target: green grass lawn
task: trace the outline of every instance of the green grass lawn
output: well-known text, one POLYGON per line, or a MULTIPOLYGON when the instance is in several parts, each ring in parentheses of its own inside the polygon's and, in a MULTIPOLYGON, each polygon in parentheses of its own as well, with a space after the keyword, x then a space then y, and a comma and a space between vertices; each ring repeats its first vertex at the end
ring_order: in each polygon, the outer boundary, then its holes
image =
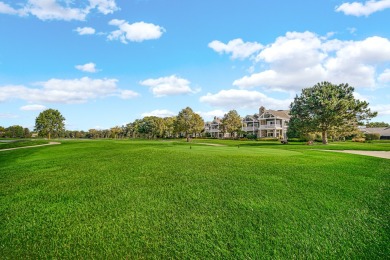
POLYGON ((354 149, 390 150, 390 143, 356 144, 349 143, 309 146, 298 144, 281 145, 267 142, 199 141, 188 143, 173 141, 65 141, 60 145, 0 152, 0 255, 2 259, 81 258, 112 259, 121 258, 181 258, 260 259, 278 258, 384 259, 389 257, 390 231, 389 227, 390 169, 389 160, 365 156, 325 152, 312 149, 354 149), (196 143, 213 142, 227 146, 208 146, 196 143))
POLYGON ((0 139, 0 150, 4 149, 15 148, 21 147, 38 145, 47 144, 50 142, 46 140, 37 140, 21 139, 17 140, 9 139, 0 139))

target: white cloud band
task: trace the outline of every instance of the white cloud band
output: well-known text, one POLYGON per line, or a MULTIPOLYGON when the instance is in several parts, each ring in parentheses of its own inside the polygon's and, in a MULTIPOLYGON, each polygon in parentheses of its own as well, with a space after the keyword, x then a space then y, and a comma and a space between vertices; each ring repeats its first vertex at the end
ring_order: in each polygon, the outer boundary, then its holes
POLYGON ((20 110, 25 111, 41 111, 47 108, 46 107, 46 106, 36 104, 34 105, 26 105, 21 107, 20 110))
POLYGON ((141 85, 146 86, 150 88, 154 96, 160 97, 164 96, 179 95, 195 93, 200 90, 194 90, 190 87, 190 83, 187 79, 179 78, 175 75, 171 76, 158 78, 156 79, 148 79, 140 82, 141 85))
POLYGON ((77 31, 79 35, 92 35, 96 33, 94 32, 96 32, 94 28, 90 27, 79 27, 75 29, 76 33, 77 31))
POLYGON ((47 81, 35 83, 34 85, 40 88, 30 88, 20 85, 0 87, 0 102, 12 99, 21 99, 29 102, 50 103, 63 103, 67 104, 76 103, 84 103, 89 100, 111 96, 117 96, 126 99, 138 96, 139 94, 130 90, 124 90, 117 87, 117 79, 92 79, 87 77, 76 79, 51 79, 47 81))
POLYGON ((378 1, 372 0, 368 1, 367 1, 363 4, 359 2, 345 3, 339 6, 334 9, 338 12, 342 12, 346 15, 359 16, 368 16, 372 14, 373 13, 384 10, 388 8, 390 8, 390 0, 380 0, 378 1))
MULTIPOLYGON (((310 32, 289 32, 284 36, 277 38, 275 42, 268 45, 260 52, 256 59, 265 69, 259 72, 240 78, 233 82, 233 85, 242 88, 259 87, 263 87, 275 90, 298 90, 302 88, 311 86, 318 82, 326 80, 337 84, 346 82, 355 87, 367 87, 372 88, 377 85, 376 72, 377 67, 390 61, 390 42, 388 39, 376 36, 367 38, 361 41, 350 41, 330 40, 319 36, 310 32)), ((385 74, 379 77, 384 82, 387 76, 385 74)))
POLYGON ((77 7, 73 7, 73 1, 66 1, 65 5, 60 3, 62 1, 54 0, 28 0, 26 4, 22 5, 19 9, 14 8, 11 6, 3 2, 0 2, 0 13, 23 16, 31 14, 35 16, 41 20, 59 20, 70 21, 75 20, 84 21, 90 12, 95 9, 100 13, 107 15, 119 10, 116 4, 115 0, 95 0, 83 1, 84 6, 83 8, 77 7))
POLYGON ((96 69, 96 64, 94 63, 86 63, 88 64, 80 65, 76 65, 75 68, 79 70, 84 72, 95 73, 99 70, 96 69))
POLYGON ((127 45, 128 41, 135 42, 141 42, 147 40, 151 40, 160 38, 165 31, 163 27, 149 23, 142 22, 138 22, 130 24, 124 20, 113 19, 109 23, 109 25, 117 26, 120 29, 110 33, 107 38, 110 40, 119 40, 127 45))
POLYGON ((292 100, 279 100, 271 98, 260 92, 256 91, 231 89, 229 90, 222 90, 215 94, 208 93, 208 94, 200 98, 200 102, 208 104, 215 107, 221 107, 230 109, 247 108, 257 108, 262 105, 268 108, 281 109, 287 109, 292 100))
POLYGON ((239 38, 230 41, 226 44, 216 40, 210 42, 208 46, 215 51, 221 54, 224 53, 231 53, 231 58, 234 59, 242 59, 247 58, 256 53, 264 47, 260 44, 256 42, 245 42, 241 39, 239 38))

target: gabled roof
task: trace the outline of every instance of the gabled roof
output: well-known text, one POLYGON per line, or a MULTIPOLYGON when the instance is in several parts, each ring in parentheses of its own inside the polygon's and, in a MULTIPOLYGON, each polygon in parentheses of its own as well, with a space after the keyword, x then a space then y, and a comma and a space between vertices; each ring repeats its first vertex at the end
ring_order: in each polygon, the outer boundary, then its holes
POLYGON ((242 121, 252 121, 256 120, 255 116, 253 115, 249 115, 245 116, 243 119, 242 117, 242 121))
POLYGON ((285 119, 290 119, 289 110, 267 110, 263 113, 266 114, 271 114, 275 117, 285 119))

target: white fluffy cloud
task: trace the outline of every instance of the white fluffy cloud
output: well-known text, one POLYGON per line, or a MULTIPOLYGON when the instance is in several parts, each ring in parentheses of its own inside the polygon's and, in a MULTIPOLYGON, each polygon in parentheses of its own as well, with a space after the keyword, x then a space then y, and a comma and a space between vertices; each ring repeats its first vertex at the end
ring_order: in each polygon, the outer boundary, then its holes
POLYGON ((379 75, 378 80, 379 82, 386 83, 390 83, 390 69, 386 69, 384 72, 379 75))
POLYGON ((7 4, 3 2, 0 2, 0 15, 1 13, 4 14, 17 15, 22 16, 26 15, 26 11, 23 9, 16 9, 7 4))
POLYGON ((360 100, 360 101, 364 101, 368 102, 369 101, 369 97, 361 94, 355 91, 353 94, 354 98, 360 100))
POLYGON ((75 68, 79 70, 84 72, 95 73, 99 70, 96 69, 96 64, 94 63, 86 63, 88 64, 80 65, 76 65, 75 68))
POLYGON ((390 104, 384 104, 380 105, 370 105, 371 110, 373 111, 377 111, 379 116, 390 115, 390 104))
POLYGON ((117 26, 119 29, 112 32, 108 35, 108 40, 119 40, 123 43, 128 43, 128 41, 137 42, 141 42, 145 40, 149 40, 156 39, 160 38, 165 31, 163 27, 149 23, 142 22, 138 22, 130 24, 124 20, 113 19, 109 23, 109 25, 117 26))
POLYGON ((90 6, 91 9, 97 8, 100 13, 105 14, 105 15, 110 14, 118 10, 120 10, 119 9, 116 4, 115 0, 89 0, 90 6))
POLYGON ((123 99, 130 99, 135 98, 139 96, 140 96, 140 94, 134 91, 130 90, 120 90, 120 92, 119 97, 123 99))
POLYGON ((90 27, 79 27, 75 29, 76 33, 77 31, 79 35, 92 35, 96 33, 94 32, 96 32, 94 28, 90 27))
MULTIPOLYGON (((92 79, 87 77, 76 79, 51 79, 47 81, 35 83, 34 85, 39 87, 31 88, 19 85, 13 86, 6 86, 0 87, 0 102, 11 99, 21 99, 29 102, 50 103, 63 103, 67 104, 74 103, 84 103, 92 99, 103 98, 109 96, 118 96, 122 98, 130 98, 130 93, 118 88, 116 79, 92 79)), ((132 97, 136 96, 135 91, 132 97)))
POLYGON ((35 104, 33 105, 28 105, 20 107, 20 110, 25 111, 41 111, 47 108, 46 107, 46 106, 35 104))
POLYGON ((231 89, 229 90, 222 90, 215 94, 208 93, 208 94, 200 98, 200 102, 208 104, 215 107, 222 107, 230 109, 247 108, 258 108, 259 104, 271 109, 287 109, 292 100, 279 100, 271 98, 260 92, 255 91, 231 89))
POLYGON ((41 20, 63 20, 67 21, 76 20, 85 20, 88 13, 88 9, 73 8, 71 7, 65 6, 60 5, 57 1, 53 0, 29 0, 26 8, 30 14, 34 15, 41 20))
POLYGON ((151 116, 161 117, 162 118, 167 117, 171 117, 177 115, 173 112, 165 109, 161 110, 154 110, 150 112, 146 112, 141 115, 142 117, 151 116))
POLYGON ((376 1, 374 0, 370 0, 368 1, 367 1, 363 4, 359 2, 345 3, 341 5, 336 7, 336 11, 338 12, 342 12, 346 15, 361 16, 368 16, 373 13, 384 10, 385 9, 390 8, 390 0, 380 0, 376 1))
POLYGON ((6 86, 1 86, 0 89, 0 102, 3 102, 7 100, 15 98, 19 98, 21 95, 26 89, 27 88, 21 85, 8 85, 6 86))
POLYGON ((319 36, 311 32, 289 32, 284 36, 277 38, 275 42, 266 46, 259 54, 256 59, 265 69, 261 71, 241 78, 233 82, 233 85, 241 88, 260 87, 269 88, 275 90, 298 90, 304 87, 308 87, 312 86, 318 82, 326 80, 335 83, 343 83, 347 82, 354 87, 374 87, 377 85, 376 74, 376 69, 379 65, 384 64, 390 61, 390 42, 388 39, 376 36, 367 38, 361 41, 352 41, 330 40, 319 36))
POLYGON ((258 54, 257 60, 262 60, 268 63, 271 63, 282 70, 291 70, 292 67, 305 68, 317 64, 323 60, 327 56, 320 51, 321 45, 321 39, 313 33, 309 32, 305 32, 301 33, 297 32, 287 32, 285 36, 277 38, 275 42, 268 46, 258 54))
POLYGON ((18 4, 19 10, 3 2, 0 2, 0 13, 3 13, 13 15, 17 15, 21 16, 30 14, 35 16, 41 20, 63 20, 68 21, 75 20, 84 21, 90 12, 95 9, 99 12, 106 15, 118 10, 120 9, 116 5, 115 0, 102 0, 76 1, 79 6, 75 7, 72 1, 48 0, 29 0, 23 5, 18 4), (61 2, 65 2, 64 4, 61 2))
POLYGON ((245 42, 241 39, 239 38, 230 41, 226 44, 216 40, 213 41, 208 44, 209 47, 220 54, 225 53, 231 54, 231 58, 234 59, 238 59, 236 58, 242 59, 247 58, 256 53, 264 47, 260 44, 256 42, 245 42))
POLYGON ((190 87, 190 83, 187 79, 179 78, 175 75, 170 76, 158 78, 156 79, 148 79, 140 82, 141 85, 149 87, 154 95, 158 97, 176 95, 180 95, 194 93, 198 92, 200 90, 194 90, 190 87))

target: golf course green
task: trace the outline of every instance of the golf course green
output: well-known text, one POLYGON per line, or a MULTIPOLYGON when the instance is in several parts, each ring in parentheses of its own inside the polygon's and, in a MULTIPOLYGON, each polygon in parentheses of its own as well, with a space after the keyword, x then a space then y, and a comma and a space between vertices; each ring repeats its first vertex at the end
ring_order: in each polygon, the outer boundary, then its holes
POLYGON ((0 152, 0 259, 134 259, 140 258, 151 259, 182 258, 193 259, 319 259, 384 259, 390 256, 389 202, 390 196, 390 160, 367 156, 321 151, 350 149, 390 151, 390 142, 364 143, 332 143, 328 145, 282 144, 274 142, 207 140, 194 140, 190 143, 178 140, 167 141, 113 140, 60 140, 61 144, 0 152))

